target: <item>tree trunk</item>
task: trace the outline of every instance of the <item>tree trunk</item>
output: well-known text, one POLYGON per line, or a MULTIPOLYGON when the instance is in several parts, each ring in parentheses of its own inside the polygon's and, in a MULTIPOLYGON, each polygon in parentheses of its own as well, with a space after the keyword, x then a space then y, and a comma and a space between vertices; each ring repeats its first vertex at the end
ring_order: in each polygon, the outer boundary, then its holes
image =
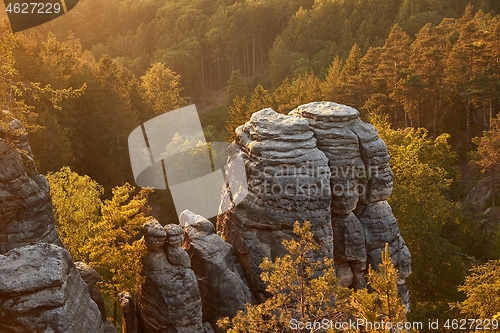
POLYGON ((113 324, 116 325, 117 321, 117 296, 117 290, 115 285, 114 289, 115 295, 114 303, 113 316, 113 324))
POLYGON ((469 145, 471 133, 471 110, 469 101, 467 101, 466 104, 466 154, 470 153, 469 152, 469 145))
POLYGON ((255 45, 255 36, 252 36, 252 77, 255 76, 255 45))
POLYGON ((398 128, 398 121, 397 110, 397 106, 395 106, 394 111, 394 124, 395 128, 398 128))
POLYGON ((220 59, 220 54, 217 55, 218 76, 218 89, 220 92, 221 88, 221 76, 220 59))
POLYGON ((492 181, 493 192, 492 197, 492 207, 495 207, 495 203, 496 187, 495 176, 495 172, 494 168, 491 169, 492 181))
POLYGON ((433 137, 436 138, 437 136, 437 114, 439 105, 439 101, 436 99, 434 104, 433 121, 433 137))
POLYGON ((203 55, 203 51, 202 47, 200 52, 201 62, 201 83, 202 89, 204 96, 206 93, 206 83, 205 74, 204 59, 203 55))
POLYGON ((494 108, 493 101, 494 100, 490 99, 489 108, 489 118, 488 129, 491 129, 491 125, 494 112, 494 108))
POLYGON ((488 128, 488 113, 490 112, 487 112, 486 108, 483 107, 482 114, 483 112, 483 130, 487 130, 488 128))

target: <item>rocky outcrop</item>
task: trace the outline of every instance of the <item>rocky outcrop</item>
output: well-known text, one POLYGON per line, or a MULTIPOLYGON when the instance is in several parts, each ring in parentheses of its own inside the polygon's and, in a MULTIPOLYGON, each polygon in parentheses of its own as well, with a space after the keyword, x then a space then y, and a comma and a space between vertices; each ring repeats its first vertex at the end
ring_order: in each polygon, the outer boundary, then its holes
POLYGON ((104 332, 100 311, 95 303, 90 297, 86 286, 67 251, 56 245, 43 243, 13 249, 4 255, 0 255, 0 331, 4 333, 35 332, 76 333, 91 332, 104 332))
POLYGON ((8 123, 8 127, 0 131, 0 238, 0 254, 4 254, 12 249, 39 242, 43 242, 55 244, 62 246, 56 231, 48 183, 45 177, 37 172, 28 143, 27 132, 18 119, 11 119, 8 123))
POLYGON ((129 292, 122 292, 117 296, 119 297, 121 314, 122 316, 122 333, 138 333, 138 323, 136 310, 134 302, 129 292))
POLYGON ((63 246, 57 234, 51 203, 49 188, 46 178, 37 172, 27 138, 27 133, 20 121, 12 118, 4 111, 0 116, 1 123, 0 128, 0 333, 35 332, 75 333, 86 332, 104 333, 117 331, 114 326, 105 319, 90 296, 88 287, 82 279, 70 256, 63 246))
POLYGON ((115 327, 107 318, 105 307, 104 298, 98 284, 101 280, 99 275, 93 268, 82 262, 76 262, 75 266, 79 273, 81 277, 87 286, 91 298, 96 304, 100 312, 104 330, 107 333, 115 333, 117 332, 115 327))
POLYGON ((203 217, 186 210, 180 214, 180 223, 187 235, 183 246, 191 259, 192 267, 198 279, 203 307, 203 321, 209 321, 215 328, 217 320, 227 316, 231 317, 235 316, 238 310, 243 310, 245 303, 252 303, 251 294, 248 287, 243 280, 238 269, 237 257, 233 255, 232 246, 227 243, 215 233, 214 225, 203 217))
POLYGON ((168 226, 164 228, 156 220, 152 219, 143 226, 144 240, 148 251, 143 258, 143 273, 145 280, 141 286, 138 297, 138 311, 142 326, 142 333, 204 333, 206 330, 202 322, 202 305, 196 275, 190 267, 189 256, 180 246, 183 240, 183 233, 179 226, 168 226))
POLYGON ((290 115, 308 120, 318 142, 318 146, 329 158, 332 194, 332 221, 334 233, 335 254, 334 256, 338 275, 344 285, 359 288, 365 287, 364 274, 367 263, 376 268, 381 261, 381 253, 386 243, 389 244, 392 259, 399 272, 401 285, 411 272, 410 264, 411 256, 399 232, 398 226, 387 200, 392 191, 393 181, 393 174, 389 165, 390 159, 385 143, 379 137, 375 128, 359 119, 359 112, 353 108, 331 102, 315 102, 300 106, 291 112, 290 115))
POLYGON ((368 263, 376 268, 380 262, 385 243, 389 244, 392 259, 399 272, 399 283, 403 298, 408 298, 403 280, 411 273, 411 256, 399 232, 398 227, 387 200, 392 191, 393 175, 389 164, 390 158, 385 144, 379 137, 374 127, 360 120, 358 111, 350 107, 330 102, 316 102, 300 106, 287 115, 280 115, 270 109, 265 109, 253 114, 250 121, 236 129, 236 138, 229 150, 229 163, 238 156, 244 158, 248 183, 236 191, 226 185, 223 191, 223 205, 228 206, 238 197, 239 204, 235 204, 226 212, 219 215, 218 230, 229 243, 233 245, 252 289, 257 294, 263 290, 263 285, 258 277, 261 258, 265 256, 273 259, 284 254, 280 244, 282 240, 292 237, 290 230, 294 220, 310 220, 323 256, 334 256, 336 272, 343 286, 358 288, 366 287, 365 274, 368 263))
MULTIPOLYGON (((265 109, 253 114, 249 122, 237 128, 235 142, 230 150, 230 164, 240 153, 243 157, 248 182, 247 193, 242 202, 218 217, 217 228, 227 242, 233 245, 251 289, 258 300, 265 300, 265 286, 260 279, 260 265, 262 258, 267 257, 273 260, 286 254, 282 241, 293 237, 293 223, 298 220, 311 222, 311 229, 321 249, 315 258, 333 257, 333 233, 330 220, 331 198, 328 159, 323 152, 318 149, 316 139, 306 120, 279 114, 270 109, 265 109)), ((231 193, 227 185, 224 191, 233 198, 240 194, 231 193)))

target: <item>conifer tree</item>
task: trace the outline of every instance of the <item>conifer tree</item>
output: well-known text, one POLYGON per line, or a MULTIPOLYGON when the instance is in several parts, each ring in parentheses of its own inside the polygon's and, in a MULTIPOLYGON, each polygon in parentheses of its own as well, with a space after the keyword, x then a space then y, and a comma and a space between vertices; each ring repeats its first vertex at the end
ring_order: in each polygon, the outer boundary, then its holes
POLYGON ((231 141, 234 139, 235 133, 235 129, 239 126, 243 124, 251 118, 252 112, 249 106, 246 101, 245 97, 236 96, 233 101, 233 105, 229 107, 229 118, 226 122, 226 128, 230 136, 225 140, 231 141))
POLYGON ((174 72, 163 63, 158 62, 153 64, 148 70, 145 75, 141 77, 141 86, 143 90, 143 95, 146 100, 148 100, 157 114, 161 114, 178 108, 184 105, 186 101, 180 94, 182 90, 180 83, 180 76, 174 72))
POLYGON ((393 124, 397 127, 400 121, 399 116, 402 107, 400 102, 401 98, 397 94, 398 88, 401 83, 401 80, 407 72, 409 66, 410 54, 410 41, 409 37, 401 28, 397 23, 392 28, 387 39, 386 40, 381 55, 379 64, 377 68, 377 74, 380 78, 380 81, 383 85, 383 94, 390 98, 385 101, 391 101, 389 105, 393 116, 393 124))
POLYGON ((337 55, 332 62, 329 67, 325 80, 321 82, 320 86, 323 96, 324 100, 334 101, 342 104, 340 90, 342 86, 342 78, 341 74, 343 67, 342 61, 337 55))
MULTIPOLYGON (((228 329, 227 333, 248 332, 291 332, 295 321, 305 323, 326 320, 338 321, 345 319, 349 290, 341 287, 334 273, 332 260, 326 258, 322 261, 314 262, 310 259, 311 253, 319 249, 310 230, 310 221, 305 221, 302 227, 298 221, 294 225, 294 233, 301 239, 284 241, 283 244, 289 253, 282 258, 277 258, 274 263, 265 257, 260 267, 265 271, 261 275, 262 280, 269 285, 266 290, 271 296, 263 303, 256 305, 247 304, 244 311, 239 311, 235 317, 231 319, 227 317, 218 322, 218 326, 228 329)), ((301 329, 296 331, 305 332, 313 332, 314 330, 301 329)))
POLYGON ((258 111, 265 108, 272 107, 272 100, 267 90, 265 89, 259 84, 254 90, 252 93, 250 103, 250 109, 254 112, 258 111))
POLYGON ((88 264, 99 272, 103 280, 103 292, 114 301, 114 318, 116 323, 118 294, 122 291, 131 291, 136 292, 141 280, 139 273, 142 269, 141 259, 146 249, 144 243, 139 238, 141 227, 149 219, 146 215, 149 209, 147 205, 147 199, 152 190, 147 188, 142 188, 135 196, 131 197, 136 188, 127 183, 122 186, 115 187, 112 191, 114 197, 101 203, 101 211, 102 217, 97 223, 93 224, 90 231, 92 235, 82 249, 88 256, 90 260, 88 264))
POLYGON ((397 271, 391 261, 388 244, 386 243, 385 250, 381 253, 382 258, 381 262, 378 266, 378 271, 375 271, 372 266, 368 268, 367 280, 368 288, 355 291, 352 295, 352 306, 354 310, 354 316, 368 324, 363 328, 367 332, 396 332, 397 323, 404 323, 406 320, 407 309, 399 297, 397 283, 398 276, 397 271), (370 327, 370 324, 379 323, 385 322, 382 329, 378 328, 370 327))
POLYGON ((499 314, 498 310, 500 306, 500 260, 492 260, 484 264, 472 268, 468 276, 466 276, 465 281, 458 289, 466 295, 467 299, 461 302, 453 304, 452 307, 457 307, 466 318, 475 318, 482 319, 484 324, 488 319, 492 319, 499 314))
POLYGON ((484 173, 489 173, 492 178, 491 184, 493 193, 492 198, 492 206, 495 206, 496 180, 497 172, 500 166, 500 118, 496 117, 491 120, 491 129, 487 131, 484 131, 482 137, 477 137, 472 140, 477 146, 477 152, 479 155, 479 159, 475 160, 475 163, 479 165, 484 173))
POLYGON ((226 94, 226 104, 228 107, 233 106, 233 101, 237 96, 242 97, 246 97, 248 93, 248 89, 247 84, 245 79, 239 70, 234 70, 231 74, 229 79, 227 83, 226 94))

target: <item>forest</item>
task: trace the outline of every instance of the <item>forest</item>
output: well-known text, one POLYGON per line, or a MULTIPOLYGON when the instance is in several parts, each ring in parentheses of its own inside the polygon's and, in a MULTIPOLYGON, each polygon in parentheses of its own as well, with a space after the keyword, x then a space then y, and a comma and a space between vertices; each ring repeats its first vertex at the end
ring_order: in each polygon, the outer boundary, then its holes
POLYGON ((283 114, 307 102, 326 100, 353 106, 361 112, 361 118, 373 124, 387 145, 394 174, 394 190, 389 201, 412 256, 412 274, 407 281, 413 307, 407 318, 424 322, 436 318, 491 318, 500 315, 500 213, 497 196, 500 140, 500 2, 493 0, 284 0, 83 0, 67 14, 46 24, 15 34, 11 32, 3 6, 0 10, 0 108, 11 114, 0 114, 0 124, 15 116, 27 126, 37 169, 48 175, 59 233, 71 255, 94 266, 103 277, 103 289, 116 321, 116 290, 132 290, 137 281, 133 271, 123 271, 124 262, 139 270, 137 235, 151 205, 165 223, 178 223, 170 192, 135 188, 126 141, 131 131, 153 117, 186 105, 196 103, 207 141, 232 141, 235 128, 249 120, 253 112, 269 107, 283 114))

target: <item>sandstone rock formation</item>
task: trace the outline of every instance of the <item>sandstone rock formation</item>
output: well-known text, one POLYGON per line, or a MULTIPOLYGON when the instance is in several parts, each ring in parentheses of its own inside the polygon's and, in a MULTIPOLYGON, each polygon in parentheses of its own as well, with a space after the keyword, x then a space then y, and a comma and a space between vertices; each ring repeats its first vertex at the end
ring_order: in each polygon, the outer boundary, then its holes
POLYGON ((1 130, 0 143, 0 254, 4 254, 12 249, 39 242, 53 243, 62 246, 56 231, 52 209, 48 183, 45 177, 37 172, 33 162, 33 157, 28 144, 27 133, 19 120, 13 119, 8 122, 8 128, 1 130))
POLYGON ((196 275, 190 267, 189 258, 184 251, 185 257, 179 252, 184 250, 178 246, 183 242, 183 236, 177 228, 168 226, 164 229, 156 220, 152 219, 143 226, 144 241, 147 247, 147 252, 143 259, 143 273, 145 280, 140 289, 137 306, 143 333, 202 333, 207 331, 202 322, 202 305, 196 275), (164 248, 168 236, 167 252, 164 248))
MULTIPOLYGON (((265 109, 253 114, 249 122, 237 128, 235 144, 239 147, 243 156, 248 182, 248 193, 241 203, 219 216, 217 223, 217 230, 223 234, 227 242, 233 245, 251 289, 257 299, 261 301, 265 299, 265 285, 261 282, 259 265, 264 257, 274 259, 287 254, 281 242, 292 237, 293 224, 297 220, 310 220, 313 232, 321 250, 317 257, 333 257, 333 233, 330 221, 331 197, 328 162, 327 156, 317 148, 313 132, 309 131, 309 125, 306 120, 279 114, 270 109, 265 109)), ((230 151, 230 161, 234 160, 237 149, 230 151)), ((230 193, 233 198, 239 194, 230 193)), ((230 192, 226 186, 225 192, 230 192)))
POLYGON ((120 308, 122 316, 122 333, 138 333, 138 322, 135 304, 129 292, 122 292, 118 295, 120 302, 120 308))
POLYGON ((116 332, 114 326, 107 322, 90 296, 88 287, 82 279, 69 254, 63 247, 56 231, 48 184, 46 178, 37 172, 27 138, 27 133, 20 121, 13 119, 4 111, 0 116, 4 121, 0 127, 0 333, 37 332, 72 333, 89 332, 101 333, 116 332))
POLYGON ((91 298, 96 304, 100 312, 104 331, 108 333, 115 333, 117 332, 115 327, 107 318, 105 307, 104 298, 101 291, 99 286, 97 283, 101 281, 101 279, 99 275, 93 268, 82 262, 76 262, 75 266, 79 273, 81 277, 87 286, 91 298))
POLYGON ((217 320, 227 316, 231 317, 235 316, 238 310, 243 310, 245 303, 252 303, 251 294, 248 287, 243 280, 238 270, 239 264, 234 263, 237 258, 233 254, 232 247, 216 234, 214 225, 203 217, 186 210, 180 214, 180 222, 186 234, 186 238, 183 246, 191 258, 192 267, 198 279, 203 307, 203 321, 209 321, 215 328, 217 320))
POLYGON ((379 137, 374 127, 360 120, 358 111, 353 108, 331 102, 315 102, 303 105, 290 112, 291 115, 308 120, 318 142, 318 147, 328 156, 331 173, 332 203, 332 222, 334 231, 335 259, 338 274, 344 285, 359 288, 365 287, 364 274, 367 263, 376 268, 381 261, 381 253, 386 243, 389 244, 392 260, 399 271, 401 285, 411 272, 410 264, 411 258, 409 251, 400 235, 398 226, 387 200, 392 191, 393 175, 389 164, 390 158, 385 144, 379 137))
POLYGON ((100 312, 94 301, 90 298, 87 287, 73 263, 71 258, 66 250, 56 245, 43 243, 13 249, 4 255, 0 255, 0 333, 37 332, 77 333, 90 332, 104 332, 100 312))
POLYGON ((236 138, 229 150, 229 163, 238 155, 244 158, 248 182, 247 187, 237 192, 227 186, 223 190, 223 204, 227 205, 239 196, 241 203, 232 206, 230 210, 219 215, 217 228, 226 240, 234 246, 251 288, 258 298, 264 287, 258 277, 261 258, 265 256, 273 259, 283 255, 282 240, 292 237, 291 228, 295 220, 312 222, 313 230, 324 256, 333 255, 337 273, 343 285, 358 288, 366 287, 364 275, 368 264, 377 267, 381 260, 380 254, 387 242, 390 247, 392 260, 399 271, 400 289, 404 299, 408 297, 403 281, 411 272, 411 256, 399 232, 398 225, 386 200, 392 192, 393 176, 389 163, 390 159, 385 144, 379 137, 374 127, 360 120, 358 110, 331 102, 316 102, 300 106, 287 115, 278 114, 269 108, 253 114, 250 121, 236 129, 236 138))

